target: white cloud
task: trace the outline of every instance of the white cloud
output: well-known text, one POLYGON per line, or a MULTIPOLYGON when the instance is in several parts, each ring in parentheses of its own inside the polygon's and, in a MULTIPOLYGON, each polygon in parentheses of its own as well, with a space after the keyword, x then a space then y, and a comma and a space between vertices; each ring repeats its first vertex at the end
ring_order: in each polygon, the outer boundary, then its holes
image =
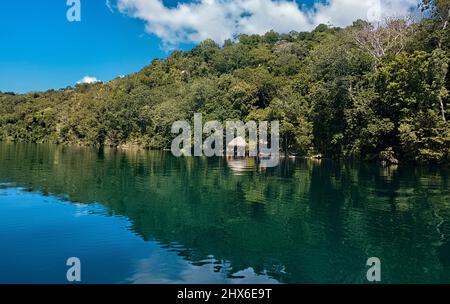
POLYGON ((100 82, 100 80, 99 80, 95 77, 90 76, 86 76, 84 77, 76 83, 79 84, 90 84, 98 82, 100 82))
POLYGON ((326 4, 319 3, 315 5, 316 12, 313 19, 315 24, 323 23, 327 24, 328 23, 338 26, 345 26, 350 25, 354 20, 361 19, 371 21, 378 21, 384 17, 395 16, 405 16, 409 14, 411 10, 417 7, 419 0, 368 0, 364 1, 350 0, 333 0, 326 4))
POLYGON ((113 5, 111 1, 112 0, 105 0, 105 4, 109 10, 113 13, 114 12, 113 5))
POLYGON ((322 22, 336 26, 347 26, 357 19, 376 20, 383 16, 406 15, 410 9, 417 7, 419 0, 337 0, 319 1, 312 7, 300 6, 292 0, 199 0, 187 3, 181 3, 174 7, 168 7, 160 0, 117 0, 117 8, 121 12, 144 21, 147 33, 152 33, 159 37, 166 46, 175 46, 180 43, 199 42, 207 38, 211 38, 219 43, 235 37, 239 34, 262 34, 271 30, 283 33, 293 30, 300 31, 310 30, 322 22))

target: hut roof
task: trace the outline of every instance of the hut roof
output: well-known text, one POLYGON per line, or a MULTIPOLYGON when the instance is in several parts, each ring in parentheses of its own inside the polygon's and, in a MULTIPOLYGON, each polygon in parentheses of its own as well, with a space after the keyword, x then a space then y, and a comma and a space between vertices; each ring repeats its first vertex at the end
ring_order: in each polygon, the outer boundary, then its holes
POLYGON ((244 138, 240 136, 239 136, 235 138, 228 143, 227 146, 231 146, 244 147, 246 146, 246 142, 244 138))

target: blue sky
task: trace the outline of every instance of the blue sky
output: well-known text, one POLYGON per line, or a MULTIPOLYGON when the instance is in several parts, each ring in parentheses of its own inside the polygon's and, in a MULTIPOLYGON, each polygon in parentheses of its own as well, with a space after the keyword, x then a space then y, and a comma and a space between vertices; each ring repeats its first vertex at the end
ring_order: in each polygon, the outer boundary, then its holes
POLYGON ((66 18, 67 6, 64 0, 19 1, 2 1, 0 13, 0 36, 1 40, 0 57, 0 91, 6 91, 25 92, 35 90, 55 89, 73 85, 85 75, 91 75, 103 80, 110 80, 119 75, 124 75, 137 71, 150 62, 152 58, 166 56, 159 46, 160 42, 157 37, 150 35, 145 35, 142 22, 119 13, 112 13, 102 0, 86 0, 81 2, 82 14, 81 22, 75 22, 69 23, 66 18))
MULTIPOLYGON (((62 88, 71 85, 88 75, 103 81, 108 81, 120 75, 126 75, 139 70, 156 58, 164 58, 174 49, 187 49, 209 36, 220 43, 225 39, 240 33, 262 33, 272 28, 281 32, 291 30, 308 30, 318 23, 327 22, 337 25, 346 25, 351 20, 366 16, 370 6, 360 4, 361 0, 330 0, 310 11, 314 0, 275 0, 211 0, 183 1, 184 7, 177 6, 180 1, 168 0, 81 0, 81 22, 67 22, 66 13, 69 8, 64 0, 46 0, 34 1, 16 0, 14 1, 2 1, 0 8, 0 91, 28 92, 62 88)), ((417 0, 391 0, 397 3, 402 2, 407 6, 417 0)), ((388 10, 399 11, 400 7, 396 6, 388 10)), ((388 0, 368 0, 374 3, 388 0)))

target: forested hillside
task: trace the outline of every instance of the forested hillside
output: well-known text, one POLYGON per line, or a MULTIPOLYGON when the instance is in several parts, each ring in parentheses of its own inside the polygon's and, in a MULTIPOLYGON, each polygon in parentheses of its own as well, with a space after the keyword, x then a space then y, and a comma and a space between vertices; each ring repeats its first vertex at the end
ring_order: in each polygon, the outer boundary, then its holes
POLYGON ((336 28, 320 24, 313 32, 292 32, 288 34, 268 33, 264 35, 241 35, 237 41, 226 41, 222 47, 211 40, 206 40, 190 51, 175 51, 165 60, 156 60, 137 73, 105 83, 82 84, 75 87, 27 94, 0 93, 0 139, 7 140, 103 146, 138 145, 145 148, 158 149, 169 147, 173 136, 169 130, 175 120, 192 120, 195 112, 202 112, 205 120, 280 120, 281 149, 299 155, 321 153, 328 157, 379 160, 395 163, 399 160, 422 162, 450 162, 449 92, 450 88, 450 77, 448 69, 450 58, 449 1, 423 1, 424 18, 414 21, 407 19, 390 19, 377 25, 358 20, 346 28, 336 28))

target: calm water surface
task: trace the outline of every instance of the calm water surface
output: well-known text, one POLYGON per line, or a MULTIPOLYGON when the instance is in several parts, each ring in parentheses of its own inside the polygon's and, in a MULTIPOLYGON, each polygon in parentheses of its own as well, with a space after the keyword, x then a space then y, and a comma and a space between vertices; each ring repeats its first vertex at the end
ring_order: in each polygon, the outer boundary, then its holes
POLYGON ((191 158, 176 158, 165 152, 98 150, 94 149, 45 145, 0 143, 0 283, 66 283, 67 257, 80 257, 82 265, 82 281, 86 283, 366 283, 367 257, 380 257, 382 265, 382 282, 387 283, 450 283, 450 189, 447 168, 399 166, 386 169, 373 164, 324 161, 284 160, 277 168, 261 170, 250 160, 227 161, 223 159, 191 158))

